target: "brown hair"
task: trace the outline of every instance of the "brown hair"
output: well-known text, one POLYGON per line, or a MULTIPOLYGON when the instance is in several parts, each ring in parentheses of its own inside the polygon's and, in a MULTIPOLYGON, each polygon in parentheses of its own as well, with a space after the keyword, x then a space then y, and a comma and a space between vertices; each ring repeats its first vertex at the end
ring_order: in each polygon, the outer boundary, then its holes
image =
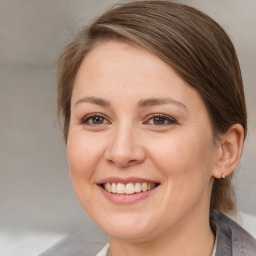
MULTIPOLYGON (((137 1, 116 6, 103 14, 89 26, 83 29, 65 49, 59 59, 58 66, 59 81, 58 86, 58 113, 64 116, 64 136, 67 141, 70 118, 70 104, 73 87, 76 75, 82 61, 88 52, 97 44, 107 40, 120 40, 132 43, 140 46, 157 56, 174 69, 176 73, 196 90, 204 101, 211 119, 214 136, 227 132, 231 125, 239 123, 243 126, 246 136, 247 126, 247 118, 242 79, 241 73, 236 53, 233 44, 223 29, 212 19, 203 13, 191 7, 166 1, 137 1)), ((211 199, 211 208, 216 208, 225 212, 236 212, 235 194, 231 182, 231 175, 224 180, 215 179, 211 199)))

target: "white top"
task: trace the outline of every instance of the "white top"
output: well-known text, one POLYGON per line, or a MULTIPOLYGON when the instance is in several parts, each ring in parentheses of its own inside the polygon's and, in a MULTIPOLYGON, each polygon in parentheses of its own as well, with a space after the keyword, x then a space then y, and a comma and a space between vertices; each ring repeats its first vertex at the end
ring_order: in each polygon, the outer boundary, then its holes
POLYGON ((109 243, 107 243, 104 247, 96 256, 106 256, 109 248, 109 243))
MULTIPOLYGON (((106 256, 109 248, 109 243, 107 243, 104 247, 96 256, 106 256)), ((215 241, 215 242, 212 254, 211 256, 215 256, 216 254, 217 240, 216 238, 215 241)))

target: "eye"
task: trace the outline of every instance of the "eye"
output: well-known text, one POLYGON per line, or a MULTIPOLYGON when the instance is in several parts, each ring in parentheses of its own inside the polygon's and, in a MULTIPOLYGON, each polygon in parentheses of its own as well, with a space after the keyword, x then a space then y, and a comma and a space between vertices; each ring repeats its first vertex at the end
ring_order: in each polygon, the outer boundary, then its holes
POLYGON ((175 119, 166 116, 162 114, 155 114, 151 115, 147 120, 146 123, 153 125, 161 126, 162 125, 168 125, 177 123, 175 119))
POLYGON ((106 124, 110 123, 105 117, 99 114, 91 114, 93 115, 89 115, 85 117, 81 120, 81 124, 90 125, 97 125, 106 124))

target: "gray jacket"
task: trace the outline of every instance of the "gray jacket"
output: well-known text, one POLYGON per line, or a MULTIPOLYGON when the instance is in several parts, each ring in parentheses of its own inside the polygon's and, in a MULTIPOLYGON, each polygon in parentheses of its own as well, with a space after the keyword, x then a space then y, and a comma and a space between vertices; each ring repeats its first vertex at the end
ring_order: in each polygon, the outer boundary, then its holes
MULTIPOLYGON (((211 223, 212 227, 215 231, 217 238, 217 243, 216 256, 256 256, 256 240, 246 231, 234 221, 216 209, 211 212, 211 223)), ((102 249, 104 245, 107 241, 105 235, 101 231, 96 228, 89 230, 84 230, 71 235, 61 241, 53 247, 44 252, 39 256, 94 256, 102 249)))
POLYGON ((256 256, 256 240, 246 231, 239 225, 234 221, 216 209, 211 212, 211 222, 216 231, 217 237, 217 245, 216 256, 256 256))

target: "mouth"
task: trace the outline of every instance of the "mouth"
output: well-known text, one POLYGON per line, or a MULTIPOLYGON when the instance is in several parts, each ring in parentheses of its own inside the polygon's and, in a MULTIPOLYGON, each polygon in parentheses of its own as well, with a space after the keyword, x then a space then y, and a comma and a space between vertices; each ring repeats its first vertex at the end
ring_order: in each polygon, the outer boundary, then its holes
POLYGON ((150 182, 145 182, 127 183, 123 183, 117 182, 119 183, 112 182, 113 183, 109 182, 101 184, 100 184, 103 189, 108 192, 113 194, 126 195, 132 195, 146 192, 155 188, 160 184, 156 183, 150 182))

